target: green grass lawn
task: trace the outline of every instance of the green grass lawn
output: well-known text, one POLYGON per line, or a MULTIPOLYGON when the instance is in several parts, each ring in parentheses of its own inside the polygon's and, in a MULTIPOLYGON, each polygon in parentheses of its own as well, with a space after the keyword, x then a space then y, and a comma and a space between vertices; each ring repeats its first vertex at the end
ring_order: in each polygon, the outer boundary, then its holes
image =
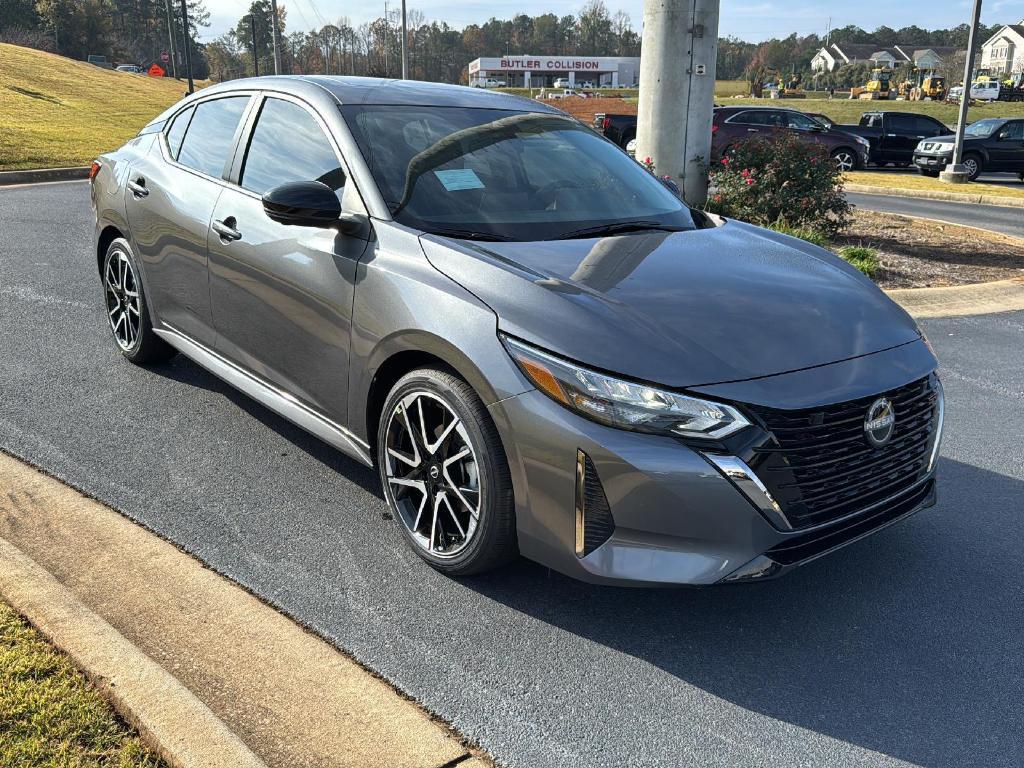
POLYGON ((965 185, 950 184, 939 180, 911 173, 880 173, 868 171, 857 171, 844 174, 847 182, 877 187, 880 192, 891 190, 919 190, 1010 197, 1024 199, 1024 183, 1017 185, 990 184, 975 182, 965 185))
POLYGON ((138 736, 121 721, 107 703, 65 656, 58 652, 4 603, 0 603, 0 766, 26 768, 165 768, 165 764, 144 746, 138 736))
POLYGON ((170 78, 160 79, 111 71, 56 55, 0 42, 0 170, 88 165, 97 155, 120 146, 151 119, 183 96, 187 85, 170 78))

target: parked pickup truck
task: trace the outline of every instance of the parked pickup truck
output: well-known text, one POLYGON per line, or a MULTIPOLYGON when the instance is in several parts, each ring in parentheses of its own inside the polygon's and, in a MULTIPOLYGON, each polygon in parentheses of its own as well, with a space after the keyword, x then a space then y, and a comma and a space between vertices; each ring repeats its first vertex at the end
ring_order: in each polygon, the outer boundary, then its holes
POLYGON ((893 163, 899 166, 909 166, 913 161, 914 150, 922 139, 948 134, 951 130, 938 120, 926 115, 908 112, 884 111, 865 112, 857 125, 842 124, 834 125, 836 129, 865 138, 869 143, 869 163, 877 165, 893 163))

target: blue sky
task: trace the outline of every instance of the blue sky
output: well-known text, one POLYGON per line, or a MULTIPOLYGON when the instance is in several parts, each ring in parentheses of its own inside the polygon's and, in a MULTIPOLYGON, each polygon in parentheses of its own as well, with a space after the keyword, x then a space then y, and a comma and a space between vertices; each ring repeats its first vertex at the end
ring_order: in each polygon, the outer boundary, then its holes
MULTIPOLYGON (((971 14, 971 3, 967 0, 904 0, 898 3, 882 0, 837 3, 826 0, 806 0, 797 4, 790 0, 722 0, 720 33, 754 41, 796 33, 803 34, 817 33, 823 35, 831 18, 833 28, 857 23, 870 30, 883 23, 895 28, 914 24, 935 28, 967 23, 971 14)), ((562 15, 574 13, 582 6, 584 0, 546 0, 534 4, 503 0, 407 0, 407 7, 419 9, 428 20, 443 20, 455 27, 484 22, 492 16, 508 18, 521 11, 532 14, 552 12, 562 15)), ((383 15, 384 0, 356 3, 346 0, 277 0, 288 9, 289 29, 319 27, 322 18, 332 22, 343 16, 357 24, 383 15)), ((211 14, 211 27, 201 36, 206 40, 227 31, 248 8, 249 0, 206 0, 211 14)), ((983 21, 987 24, 1018 22, 1024 17, 1024 0, 987 0, 983 6, 983 21)), ((621 8, 630 14, 635 28, 639 31, 644 0, 605 0, 612 13, 621 8)))

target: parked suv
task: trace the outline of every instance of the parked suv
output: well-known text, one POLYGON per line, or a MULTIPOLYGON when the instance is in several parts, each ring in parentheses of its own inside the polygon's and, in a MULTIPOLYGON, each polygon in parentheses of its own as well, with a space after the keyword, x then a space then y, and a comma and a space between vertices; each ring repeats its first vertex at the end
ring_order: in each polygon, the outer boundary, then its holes
MULTIPOLYGON (((986 118, 966 126, 963 147, 962 162, 972 181, 985 171, 1006 171, 1020 173, 1024 181, 1024 119, 986 118)), ((948 134, 920 141, 914 152, 913 162, 922 175, 935 177, 952 162, 955 136, 948 134)))
POLYGON ((770 107, 719 107, 714 110, 713 124, 712 161, 718 160, 738 143, 754 137, 767 137, 777 130, 790 131, 802 140, 822 144, 842 171, 861 169, 868 161, 869 142, 862 137, 850 134, 837 127, 829 128, 824 123, 796 110, 770 107))
MULTIPOLYGON (((861 273, 828 251, 788 236, 690 209, 640 165, 572 117, 534 100, 459 86, 353 78, 298 76, 235 80, 205 88, 160 115, 122 148, 98 158, 90 178, 96 232, 92 253, 114 349, 136 364, 156 365, 178 352, 364 465, 377 467, 389 513, 408 545, 431 566, 450 574, 479 573, 522 554, 577 578, 610 583, 698 584, 767 578, 865 536, 932 504, 943 407, 935 357, 912 319, 861 273)), ((329 527, 341 537, 350 525, 329 527)))

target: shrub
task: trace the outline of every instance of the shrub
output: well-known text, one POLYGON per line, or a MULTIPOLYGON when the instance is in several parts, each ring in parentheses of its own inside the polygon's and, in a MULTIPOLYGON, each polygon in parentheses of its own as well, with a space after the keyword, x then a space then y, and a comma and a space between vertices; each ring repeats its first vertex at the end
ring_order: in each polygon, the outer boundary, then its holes
POLYGON ((717 164, 710 169, 709 178, 712 189, 706 210, 764 226, 780 223, 791 228, 812 230, 828 237, 834 236, 849 223, 851 207, 842 194, 842 176, 822 145, 801 140, 789 131, 779 130, 767 138, 754 138, 738 144, 717 164))
POLYGON ((829 238, 820 232, 805 228, 793 227, 782 221, 778 221, 768 226, 769 228, 777 232, 801 239, 819 247, 828 248, 830 244, 829 238))
POLYGON ((848 246, 838 249, 838 255, 867 276, 874 277, 880 268, 880 263, 875 249, 862 246, 848 246))

